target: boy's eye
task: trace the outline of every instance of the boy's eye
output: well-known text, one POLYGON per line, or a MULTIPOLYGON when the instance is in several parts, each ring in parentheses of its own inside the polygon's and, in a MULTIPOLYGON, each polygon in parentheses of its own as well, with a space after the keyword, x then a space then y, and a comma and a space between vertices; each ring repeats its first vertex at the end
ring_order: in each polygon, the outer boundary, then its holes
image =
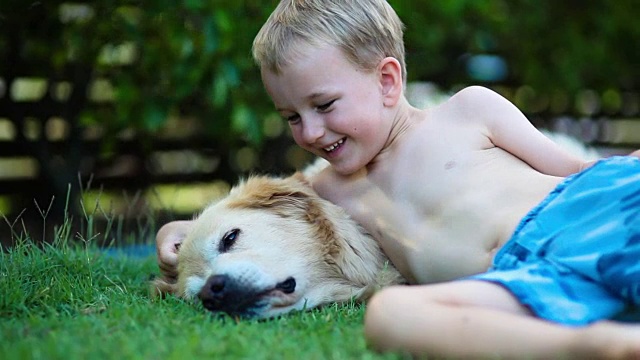
POLYGON ((318 106, 317 109, 321 111, 325 111, 328 110, 335 101, 336 100, 332 100, 324 104, 318 106))
POLYGON ((299 121, 299 116, 298 114, 294 114, 296 115, 284 116, 283 117, 287 122, 292 123, 297 123, 295 122, 299 121))

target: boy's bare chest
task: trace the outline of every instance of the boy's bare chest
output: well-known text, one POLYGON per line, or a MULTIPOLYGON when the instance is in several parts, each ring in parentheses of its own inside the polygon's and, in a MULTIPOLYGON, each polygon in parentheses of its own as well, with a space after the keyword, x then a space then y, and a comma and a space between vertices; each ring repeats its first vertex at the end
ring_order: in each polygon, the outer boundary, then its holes
POLYGON ((408 279, 421 283, 426 283, 450 280, 484 271, 489 267, 496 250, 507 241, 516 225, 529 209, 542 199, 550 188, 529 186, 530 192, 522 191, 523 181, 536 176, 529 168, 496 148, 487 150, 453 152, 434 157, 415 157, 411 162, 395 159, 383 168, 386 172, 379 172, 338 187, 345 191, 337 202, 377 240, 395 265, 408 279))
MULTIPOLYGON (((388 188, 372 186, 366 191, 361 192, 362 196, 351 202, 347 210, 381 245, 385 252, 404 275, 408 278, 420 283, 426 283, 449 280, 487 270, 490 264, 493 250, 503 242, 505 223, 495 219, 491 212, 496 213, 486 204, 492 202, 489 195, 473 191, 468 186, 459 184, 457 178, 442 174, 438 184, 434 182, 421 184, 410 182, 403 186, 395 186, 388 188)), ((500 206, 493 201, 494 206, 500 206)))
POLYGON ((553 189, 558 180, 541 175, 519 159, 492 144, 479 128, 434 123, 417 129, 398 146, 379 158, 364 176, 351 177, 333 182, 329 193, 322 196, 341 206, 375 238, 398 269, 407 279, 422 283, 446 281, 487 270, 497 249, 507 241, 521 218, 553 189))

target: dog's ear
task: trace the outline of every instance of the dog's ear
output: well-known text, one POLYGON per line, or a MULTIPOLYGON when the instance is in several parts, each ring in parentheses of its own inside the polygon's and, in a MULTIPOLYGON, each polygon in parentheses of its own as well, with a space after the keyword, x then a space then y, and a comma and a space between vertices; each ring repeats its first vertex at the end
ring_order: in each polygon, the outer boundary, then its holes
POLYGON ((272 209, 281 216, 288 217, 288 215, 298 214, 298 211, 307 211, 308 207, 308 195, 300 191, 285 191, 281 192, 274 192, 270 194, 269 198, 262 202, 262 206, 272 209))
POLYGON ((234 196, 228 200, 227 205, 229 207, 268 209, 283 217, 290 217, 292 216, 303 217, 309 209, 309 203, 311 198, 317 196, 309 183, 301 173, 297 173, 287 178, 277 178, 257 177, 249 179, 234 191, 234 196))
POLYGON ((318 226, 317 233, 319 238, 323 239, 327 262, 334 265, 338 272, 338 276, 343 278, 357 290, 353 295, 360 300, 366 300, 373 292, 382 287, 405 282, 395 267, 391 265, 378 244, 365 230, 354 221, 339 207, 325 200, 319 199, 311 209, 317 210, 308 212, 316 216, 314 223, 318 226))
POLYGON ((172 295, 177 293, 177 283, 168 281, 163 278, 157 277, 150 282, 150 296, 153 298, 163 298, 168 295, 172 295))

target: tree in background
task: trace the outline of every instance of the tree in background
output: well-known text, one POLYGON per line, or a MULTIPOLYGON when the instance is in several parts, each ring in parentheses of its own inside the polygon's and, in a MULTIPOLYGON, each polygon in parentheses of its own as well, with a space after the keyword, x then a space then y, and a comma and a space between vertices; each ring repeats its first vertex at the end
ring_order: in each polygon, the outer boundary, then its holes
POLYGON ((406 24, 406 41, 410 71, 415 80, 430 80, 445 85, 470 82, 468 76, 458 65, 464 54, 485 53, 503 56, 511 69, 507 81, 514 84, 527 84, 540 89, 551 88, 572 92, 585 88, 604 89, 608 87, 618 87, 637 89, 640 81, 640 47, 634 45, 640 40, 640 28, 635 25, 635 20, 640 13, 640 7, 635 0, 620 0, 559 1, 547 0, 453 0, 389 0, 406 24))
MULTIPOLYGON (((224 152, 240 143, 260 144, 262 139, 261 118, 255 114, 268 112, 259 77, 250 55, 251 40, 269 11, 260 1, 157 1, 149 2, 127 1, 96 1, 89 3, 70 3, 63 1, 30 2, 7 0, 0 4, 0 75, 5 90, 0 96, 0 118, 6 118, 14 124, 16 136, 13 142, 4 144, 5 154, 17 151, 33 156, 39 164, 40 182, 32 188, 40 194, 27 194, 41 204, 47 204, 53 193, 58 201, 53 211, 61 213, 71 183, 73 198, 77 195, 78 174, 88 176, 99 171, 97 164, 122 150, 122 138, 128 136, 135 151, 145 153, 153 147, 154 137, 169 119, 198 119, 198 136, 206 134, 211 148, 224 152), (41 78, 46 80, 46 89, 41 98, 28 102, 13 98, 14 80, 21 78, 41 78), (51 141, 44 132, 51 117, 64 117, 67 130, 63 141, 51 141), (35 122, 41 134, 30 138, 26 128, 35 122)), ((140 175, 134 181, 144 178, 144 164, 139 164, 140 175)))

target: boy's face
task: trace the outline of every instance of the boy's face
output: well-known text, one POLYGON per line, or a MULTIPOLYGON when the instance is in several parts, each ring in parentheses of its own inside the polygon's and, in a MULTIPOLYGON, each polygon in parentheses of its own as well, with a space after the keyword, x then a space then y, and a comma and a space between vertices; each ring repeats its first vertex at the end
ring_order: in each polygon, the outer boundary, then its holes
POLYGON ((264 84, 278 111, 289 123, 295 142, 306 150, 329 161, 337 172, 346 175, 353 173, 365 166, 381 151, 387 140, 390 129, 390 121, 385 121, 381 80, 376 71, 364 71, 351 64, 337 47, 331 46, 314 47, 305 46, 297 57, 278 74, 263 68, 262 77, 264 84))

